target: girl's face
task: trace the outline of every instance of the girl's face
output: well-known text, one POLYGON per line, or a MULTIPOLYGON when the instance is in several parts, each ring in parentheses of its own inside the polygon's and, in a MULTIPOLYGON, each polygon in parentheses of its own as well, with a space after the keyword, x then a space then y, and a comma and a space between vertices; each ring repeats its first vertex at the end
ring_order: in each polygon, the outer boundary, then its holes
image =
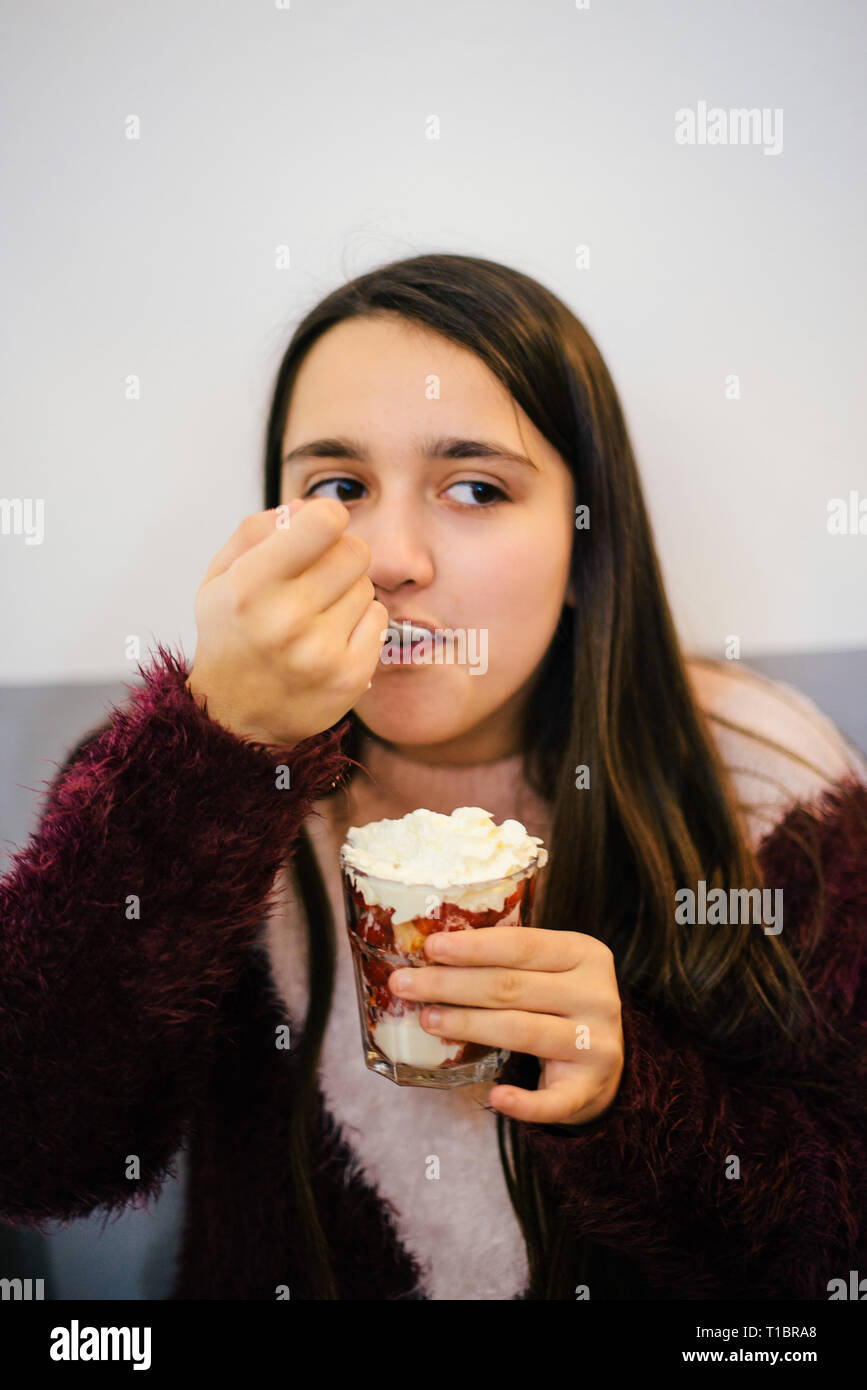
POLYGON ((356 702, 355 711, 369 731, 415 759, 437 763, 482 762, 520 752, 521 717, 536 671, 549 646, 565 602, 574 602, 569 579, 575 501, 572 475, 562 459, 479 357, 435 333, 392 314, 382 318, 349 319, 328 330, 307 353, 296 378, 283 440, 282 503, 301 497, 337 497, 351 513, 347 530, 364 538, 371 550, 369 576, 392 621, 409 617, 445 635, 439 652, 430 642, 401 664, 397 646, 387 641, 369 690, 356 702))

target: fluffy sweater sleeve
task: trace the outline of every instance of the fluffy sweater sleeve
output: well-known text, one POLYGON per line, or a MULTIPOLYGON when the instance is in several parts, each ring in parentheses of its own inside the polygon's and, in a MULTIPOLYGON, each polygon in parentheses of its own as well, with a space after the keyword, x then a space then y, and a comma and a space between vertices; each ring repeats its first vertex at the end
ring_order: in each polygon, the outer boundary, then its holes
POLYGON ((764 841, 758 854, 768 883, 784 887, 784 931, 814 1000, 844 1041, 838 1069, 839 1086, 825 1092, 808 1084, 818 1076, 817 1058, 791 1050, 791 1062, 770 1076, 760 1067, 734 1068, 687 1033, 663 1026, 631 997, 621 991, 625 1060, 619 1092, 607 1112, 579 1130, 522 1122, 520 1129, 572 1231, 631 1259, 658 1298, 724 1298, 827 1299, 829 1281, 864 1266, 867 1240, 867 786, 849 778, 825 794, 820 810, 800 803, 764 841), (809 844, 820 857, 827 890, 818 949, 801 960, 803 928, 818 902, 809 844))
POLYGON ((67 1219, 156 1194, 194 1116, 222 999, 242 971, 245 952, 255 940, 282 862, 313 801, 333 783, 349 762, 339 749, 347 723, 299 743, 281 759, 259 744, 241 740, 210 717, 187 691, 184 662, 160 644, 131 699, 113 710, 107 726, 80 744, 52 784, 40 824, 0 883, 0 1213, 8 1223, 34 1225, 49 1218, 67 1219))

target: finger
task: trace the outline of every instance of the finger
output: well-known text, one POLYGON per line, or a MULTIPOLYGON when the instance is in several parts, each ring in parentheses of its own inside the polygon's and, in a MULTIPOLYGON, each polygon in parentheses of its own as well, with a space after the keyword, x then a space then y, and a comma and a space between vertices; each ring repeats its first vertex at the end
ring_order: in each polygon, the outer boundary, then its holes
POLYGON ((389 987, 398 997, 428 1003, 436 1002, 499 1009, 515 1009, 570 1018, 577 1016, 581 1002, 576 997, 576 977, 570 972, 549 972, 517 970, 506 967, 483 967, 421 966, 393 972, 389 978, 389 987))
POLYGON ((592 1103, 594 1088, 565 1078, 546 1086, 543 1090, 532 1091, 513 1086, 495 1085, 488 1096, 488 1101, 494 1108, 515 1119, 530 1123, 575 1125, 580 1128, 580 1114, 592 1103))
POLYGON ((489 1046, 532 1055, 546 1061, 557 1061, 597 1068, 615 1060, 614 1046, 601 1041, 605 1029, 599 1026, 600 1041, 593 1047, 576 1045, 586 1042, 586 1033, 576 1032, 586 1026, 556 1015, 536 1014, 519 1010, 500 1010, 441 1005, 435 1005, 440 1018, 435 1026, 431 1022, 431 1010, 427 1005, 419 1011, 419 1022, 424 1030, 438 1037, 485 1044, 489 1046))
POLYGON ((369 605, 349 637, 347 646, 350 654, 358 655, 360 659, 366 658, 372 646, 376 643, 374 650, 380 650, 387 637, 388 611, 380 601, 376 600, 369 605))
MULTIPOLYGON (((314 563, 302 574, 292 580, 279 579, 278 592, 289 600, 291 584, 291 601, 307 613, 324 614, 338 602, 358 579, 366 576, 371 557, 370 548, 362 538, 348 531, 341 537, 314 563)), ((368 580, 370 599, 376 597, 372 582, 368 580)), ((266 592, 275 593, 271 586, 266 592)))
POLYGON ((596 939, 577 932, 561 932, 529 927, 499 927, 495 926, 451 932, 435 932, 427 936, 424 949, 427 958, 452 964, 506 965, 527 970, 569 970, 584 962, 602 945, 596 939))
POLYGON ((387 609, 375 598, 375 588, 367 575, 363 574, 349 587, 341 597, 322 613, 317 621, 330 636, 330 640, 338 650, 344 645, 351 655, 357 655, 361 661, 368 657, 374 641, 378 637, 380 647, 386 636, 388 620, 387 609))
MULTIPOLYGON (((340 540, 349 522, 349 510, 334 498, 317 498, 306 500, 302 508, 293 517, 291 526, 282 526, 275 523, 257 545, 245 550, 235 560, 239 587, 253 593, 274 583, 297 578, 307 570, 340 540)), ((364 570, 369 562, 369 551, 357 537, 353 579, 364 570)), ((346 547, 347 557, 352 555, 351 547, 346 547)))
POLYGON ((274 534, 286 518, 296 514, 304 503, 304 499, 295 499, 287 508, 274 508, 251 514, 242 520, 230 538, 212 559, 204 578, 203 582, 208 582, 227 570, 236 559, 274 534))

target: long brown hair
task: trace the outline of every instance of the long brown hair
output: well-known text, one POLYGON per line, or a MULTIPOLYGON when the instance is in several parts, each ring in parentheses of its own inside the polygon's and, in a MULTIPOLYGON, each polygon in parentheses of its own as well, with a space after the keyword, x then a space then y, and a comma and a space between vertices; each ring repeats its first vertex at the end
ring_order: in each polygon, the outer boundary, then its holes
MULTIPOLYGON (((306 352, 324 332, 344 319, 397 313, 476 353, 573 471, 577 500, 589 506, 590 528, 576 531, 570 566, 577 603, 565 605, 527 706, 523 733, 524 777, 551 808, 550 860, 539 928, 581 930, 605 942, 614 954, 619 986, 646 1009, 691 1031, 729 1066, 748 1064, 751 1076, 771 1077, 792 1052, 806 1050, 825 1027, 782 935, 766 935, 747 922, 709 931, 675 924, 675 891, 706 879, 708 890, 762 887, 762 874, 737 813, 736 796, 704 716, 694 699, 667 601, 635 461, 618 396, 600 352, 584 326, 554 294, 525 274, 491 261, 457 254, 427 254, 399 261, 359 276, 323 299, 299 324, 279 366, 268 420, 265 465, 265 507, 281 503, 282 445, 293 384, 306 352), (576 791, 574 769, 588 766, 591 784, 576 791)), ((307 1021, 293 1058, 298 1085, 290 1154, 294 1184, 306 1229, 306 1259, 314 1298, 337 1298, 335 1275, 310 1186, 308 1144, 319 1056, 332 999, 335 963, 335 923, 308 835, 302 826, 291 864, 307 918, 311 990, 307 1021)), ((626 1260, 585 1240, 572 1239, 524 1145, 520 1125, 498 1113, 498 1138, 506 1183, 527 1244, 531 1298, 572 1299, 576 1283, 590 1283, 593 1297, 641 1297, 645 1291, 626 1260)), ((344 750, 357 761, 364 728, 353 713, 344 750)), ((803 958, 814 952, 824 912, 821 892, 803 958)), ((809 1084, 834 1087, 818 1068, 809 1084)), ((539 1074, 527 1058, 529 1086, 539 1074)))

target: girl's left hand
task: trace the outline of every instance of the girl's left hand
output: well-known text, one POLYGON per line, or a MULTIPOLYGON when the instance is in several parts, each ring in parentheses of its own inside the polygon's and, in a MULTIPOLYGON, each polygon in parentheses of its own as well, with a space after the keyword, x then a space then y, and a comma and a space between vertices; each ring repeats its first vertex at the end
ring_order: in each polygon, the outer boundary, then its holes
POLYGON ((614 1101, 623 1072, 624 1052, 620 998, 612 951, 596 938, 578 932, 545 930, 528 927, 492 927, 473 930, 431 933, 425 940, 425 959, 442 963, 393 972, 388 981, 393 992, 403 1000, 435 1001, 458 1006, 439 1009, 440 1021, 434 1024, 429 1006, 421 1010, 420 1021, 425 1030, 452 1041, 475 1042, 537 1056, 542 1066, 537 1091, 495 1084, 490 1093, 489 1104, 516 1120, 546 1124, 581 1125, 600 1116, 614 1101))

